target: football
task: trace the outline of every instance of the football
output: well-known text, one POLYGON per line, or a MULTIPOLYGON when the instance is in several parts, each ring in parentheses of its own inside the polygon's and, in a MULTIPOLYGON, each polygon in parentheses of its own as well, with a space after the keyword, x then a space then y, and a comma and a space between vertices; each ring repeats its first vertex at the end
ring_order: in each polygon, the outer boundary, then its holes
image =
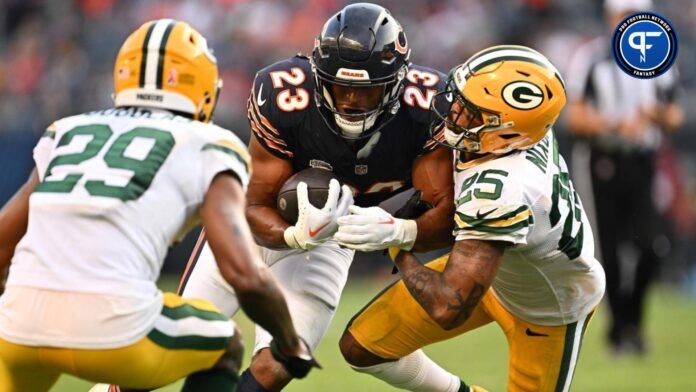
POLYGON ((277 202, 277 208, 280 214, 288 223, 293 224, 297 221, 298 215, 297 192, 297 185, 301 182, 306 182, 308 190, 308 197, 311 204, 319 208, 325 205, 328 195, 329 184, 331 179, 338 178, 330 171, 325 169, 315 168, 309 168, 298 172, 291 176, 283 185, 278 193, 277 202))

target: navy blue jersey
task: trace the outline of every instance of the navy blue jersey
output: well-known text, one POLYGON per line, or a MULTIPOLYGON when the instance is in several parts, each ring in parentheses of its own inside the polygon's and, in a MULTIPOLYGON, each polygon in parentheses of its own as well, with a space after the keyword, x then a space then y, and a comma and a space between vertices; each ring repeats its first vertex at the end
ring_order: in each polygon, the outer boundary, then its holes
POLYGON ((359 143, 357 148, 348 141, 330 130, 322 118, 314 98, 315 82, 308 57, 298 55, 267 67, 257 73, 248 103, 248 115, 252 132, 261 145, 278 158, 291 160, 294 172, 310 167, 322 167, 332 170, 342 182, 353 188, 357 206, 372 206, 412 186, 411 175, 412 164, 416 158, 433 150, 438 146, 429 136, 429 126, 432 118, 429 111, 430 100, 436 92, 444 89, 446 78, 442 73, 426 67, 411 65, 404 81, 399 110, 392 120, 373 137, 359 143))

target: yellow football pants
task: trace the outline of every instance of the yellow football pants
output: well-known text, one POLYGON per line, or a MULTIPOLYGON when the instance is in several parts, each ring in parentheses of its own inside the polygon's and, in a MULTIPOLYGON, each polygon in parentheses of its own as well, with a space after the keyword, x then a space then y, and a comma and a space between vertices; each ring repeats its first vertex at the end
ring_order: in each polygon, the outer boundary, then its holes
MULTIPOLYGON (((501 327, 507 339, 509 350, 508 377, 508 391, 532 392, 565 391, 569 390, 584 334, 594 312, 574 323, 558 326, 543 326, 530 323, 515 316, 506 310, 489 290, 466 322, 459 327, 448 331, 441 328, 409 293, 403 281, 399 280, 379 294, 351 320, 347 329, 363 347, 377 356, 387 359, 398 359, 430 344, 449 339, 494 321, 501 327)), ((449 256, 447 255, 426 264, 429 268, 440 271, 444 269, 449 256)), ((470 353, 461 353, 475 358, 470 353)))
POLYGON ((157 329, 158 322, 150 333, 135 343, 125 347, 113 349, 80 349, 37 347, 19 345, 0 339, 0 392, 23 392, 48 391, 63 372, 92 381, 121 385, 125 387, 144 389, 156 388, 171 383, 192 373, 211 368, 224 353, 234 330, 233 323, 208 301, 184 299, 172 293, 165 293, 163 310, 160 316, 169 327, 163 330, 157 329))

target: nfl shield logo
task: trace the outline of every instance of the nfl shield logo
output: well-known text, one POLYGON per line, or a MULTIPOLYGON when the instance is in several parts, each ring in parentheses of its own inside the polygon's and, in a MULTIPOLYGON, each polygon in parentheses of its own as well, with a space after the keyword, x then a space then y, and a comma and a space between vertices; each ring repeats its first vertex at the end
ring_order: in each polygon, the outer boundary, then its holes
POLYGON ((355 165, 355 174, 358 175, 363 175, 367 174, 368 170, 368 166, 366 165, 355 165))

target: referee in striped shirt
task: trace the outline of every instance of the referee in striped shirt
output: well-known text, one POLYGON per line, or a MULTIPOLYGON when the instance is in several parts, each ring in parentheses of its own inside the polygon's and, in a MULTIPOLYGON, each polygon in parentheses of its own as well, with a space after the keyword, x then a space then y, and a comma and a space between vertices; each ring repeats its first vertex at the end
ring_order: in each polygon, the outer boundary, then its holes
MULTIPOLYGON (((609 338, 614 353, 644 354, 646 349, 641 329, 643 304, 646 291, 657 270, 658 258, 653 248, 655 239, 659 234, 658 217, 653 204, 651 192, 655 169, 656 153, 665 135, 680 128, 683 118, 682 110, 675 101, 677 82, 674 69, 654 79, 636 79, 622 72, 612 59, 609 35, 587 42, 576 53, 569 66, 567 77, 570 104, 567 109, 568 128, 579 140, 574 151, 574 163, 585 160, 582 168, 576 167, 574 172, 586 173, 588 178, 583 181, 591 194, 583 195, 589 209, 594 209, 602 262, 606 272, 608 298, 612 317, 609 338), (634 273, 617 251, 626 245, 631 246, 637 253, 637 265, 634 273)), ((606 0, 605 7, 609 28, 613 29, 625 17, 634 12, 652 9, 651 0, 606 0)))

